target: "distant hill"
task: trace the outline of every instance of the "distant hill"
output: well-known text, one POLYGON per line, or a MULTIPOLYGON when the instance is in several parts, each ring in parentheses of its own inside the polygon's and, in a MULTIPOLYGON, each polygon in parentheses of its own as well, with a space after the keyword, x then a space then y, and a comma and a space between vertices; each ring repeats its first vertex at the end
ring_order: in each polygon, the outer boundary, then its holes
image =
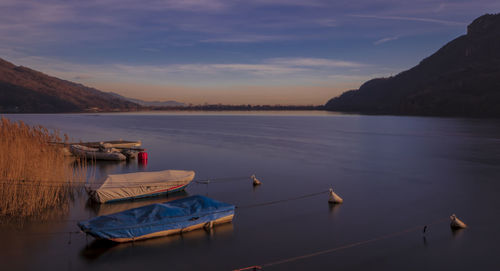
POLYGON ((330 100, 325 104, 325 109, 333 111, 356 112, 372 114, 436 115, 445 116, 500 117, 500 14, 488 14, 475 19, 467 28, 467 34, 459 37, 444 46, 431 56, 423 60, 416 66, 393 77, 373 79, 365 83, 357 90, 348 91, 337 97, 330 100))
POLYGON ((182 107, 187 106, 183 103, 171 100, 167 101, 145 101, 143 100, 126 97, 116 93, 112 92, 107 92, 110 94, 114 96, 143 106, 154 107, 182 107))
POLYGON ((108 93, 76 83, 56 78, 23 66, 17 66, 0 58, 0 112, 5 113, 46 113, 69 112, 98 112, 121 111, 133 111, 139 109, 141 106, 135 103, 118 98, 108 93))

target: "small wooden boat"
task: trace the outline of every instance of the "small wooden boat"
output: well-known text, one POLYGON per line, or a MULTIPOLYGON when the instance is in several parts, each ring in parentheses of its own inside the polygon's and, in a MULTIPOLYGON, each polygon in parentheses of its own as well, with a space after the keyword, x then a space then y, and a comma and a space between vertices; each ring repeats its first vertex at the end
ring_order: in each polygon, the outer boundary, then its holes
POLYGON ((202 228, 211 228, 215 225, 223 223, 231 222, 234 216, 235 205, 233 205, 214 200, 204 196, 197 195, 164 203, 153 204, 108 215, 96 217, 89 220, 79 222, 78 225, 82 231, 98 239, 105 239, 117 242, 126 242, 176 234, 202 228))
POLYGON ((75 145, 70 145, 70 152, 74 155, 79 157, 83 157, 87 159, 100 160, 105 160, 120 161, 125 160, 128 158, 119 151, 115 149, 111 148, 93 148, 81 145, 75 145))
POLYGON ((92 184, 86 187, 91 198, 95 201, 103 203, 162 195, 183 190, 195 177, 195 171, 177 170, 162 170, 164 171, 130 173, 124 174, 116 174, 108 175, 102 184, 92 184))

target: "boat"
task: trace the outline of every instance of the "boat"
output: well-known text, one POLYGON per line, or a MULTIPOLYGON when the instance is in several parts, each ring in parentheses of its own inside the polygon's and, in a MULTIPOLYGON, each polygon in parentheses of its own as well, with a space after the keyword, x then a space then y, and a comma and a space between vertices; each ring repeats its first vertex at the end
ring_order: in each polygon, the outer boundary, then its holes
POLYGON ((103 160, 122 161, 128 158, 118 150, 111 148, 94 148, 76 144, 70 146, 70 152, 74 155, 79 157, 83 157, 87 159, 99 160, 103 160))
POLYGON ((104 181, 100 184, 91 184, 86 187, 89 196, 95 201, 103 203, 142 198, 167 194, 183 190, 194 178, 196 172, 188 170, 162 170, 164 171, 146 172, 141 172, 122 174, 114 174, 108 175, 104 181))
POLYGON ((168 202, 153 204, 108 215, 100 216, 84 221, 79 222, 78 225, 83 232, 89 234, 97 239, 103 239, 115 242, 127 242, 176 234, 202 228, 211 228, 215 225, 224 223, 231 222, 234 216, 235 206, 227 203, 222 202, 200 195, 196 195, 168 202))
POLYGON ((89 147, 97 148, 102 145, 106 145, 112 148, 122 149, 123 148, 127 149, 131 149, 139 147, 143 144, 140 140, 136 141, 116 140, 112 141, 91 142, 79 143, 81 145, 89 147))

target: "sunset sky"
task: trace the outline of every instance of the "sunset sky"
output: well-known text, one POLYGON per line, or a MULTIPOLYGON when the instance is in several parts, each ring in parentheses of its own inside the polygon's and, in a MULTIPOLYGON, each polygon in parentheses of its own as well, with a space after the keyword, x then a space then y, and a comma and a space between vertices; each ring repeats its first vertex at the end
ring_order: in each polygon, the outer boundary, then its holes
POLYGON ((148 100, 174 100, 187 103, 280 104, 323 104, 330 98, 346 90, 357 88, 365 81, 374 77, 394 75, 417 64, 449 41, 465 33, 467 24, 480 15, 500 12, 500 0, 441 1, 431 0, 398 1, 394 0, 352 0, 348 1, 294 0, 189 0, 183 1, 77 0, 0 0, 0 57, 16 64, 30 67, 60 78, 80 83, 106 91, 113 91, 126 96, 148 100))

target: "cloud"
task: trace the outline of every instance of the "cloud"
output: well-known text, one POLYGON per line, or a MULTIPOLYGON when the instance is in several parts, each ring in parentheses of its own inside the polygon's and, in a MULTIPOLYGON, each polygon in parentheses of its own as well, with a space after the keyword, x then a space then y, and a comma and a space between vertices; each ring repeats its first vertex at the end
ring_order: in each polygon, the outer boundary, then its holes
POLYGON ((326 27, 334 27, 338 26, 338 21, 336 19, 328 18, 321 18, 323 19, 318 19, 313 21, 319 25, 326 27))
POLYGON ((378 45, 388 42, 393 41, 399 39, 398 35, 393 37, 389 37, 383 38, 378 40, 373 43, 374 45, 378 45))
POLYGON ((165 74, 178 74, 182 73, 189 74, 215 74, 224 75, 228 73, 240 73, 251 74, 261 76, 289 75, 294 74, 316 73, 319 71, 330 71, 333 69, 358 68, 368 67, 369 65, 362 63, 341 60, 322 58, 272 58, 265 59, 258 63, 202 63, 180 64, 158 65, 135 65, 115 64, 114 68, 126 73, 136 73, 154 75, 165 74))
POLYGON ((91 84, 99 84, 105 82, 154 82, 161 84, 166 82, 179 85, 208 85, 239 84, 243 82, 258 82, 262 84, 279 85, 286 83, 309 84, 323 80, 332 74, 339 74, 347 68, 355 75, 362 74, 369 65, 356 62, 323 58, 271 58, 252 63, 237 62, 231 63, 196 63, 148 65, 118 63, 100 64, 78 64, 45 57, 23 57, 18 56, 8 59, 18 65, 24 65, 67 80, 76 80, 83 83, 91 84))
POLYGON ((263 5, 261 6, 268 5, 291 6, 306 7, 320 7, 325 5, 323 1, 315 0, 306 0, 308 1, 300 0, 252 0, 254 1, 249 1, 254 5, 263 5))
POLYGON ((238 71, 248 72, 256 74, 267 75, 286 74, 290 74, 303 71, 305 70, 302 68, 292 67, 284 65, 262 64, 214 64, 210 67, 220 70, 227 71, 235 71, 240 72, 238 71))
POLYGON ((450 26, 462 26, 468 24, 464 22, 462 22, 445 20, 429 18, 419 17, 414 17, 396 16, 392 16, 370 15, 359 15, 355 14, 353 15, 349 15, 353 17, 364 18, 370 18, 384 20, 390 20, 409 21, 424 22, 428 23, 432 23, 450 26))
POLYGON ((280 41, 296 39, 298 37, 279 35, 251 35, 245 34, 247 35, 229 35, 225 37, 216 37, 205 39, 200 40, 200 42, 205 43, 252 43, 263 42, 280 41))
POLYGON ((274 58, 267 61, 278 65, 289 66, 314 67, 337 68, 356 68, 369 66, 366 64, 356 62, 332 59, 322 58, 274 58))

